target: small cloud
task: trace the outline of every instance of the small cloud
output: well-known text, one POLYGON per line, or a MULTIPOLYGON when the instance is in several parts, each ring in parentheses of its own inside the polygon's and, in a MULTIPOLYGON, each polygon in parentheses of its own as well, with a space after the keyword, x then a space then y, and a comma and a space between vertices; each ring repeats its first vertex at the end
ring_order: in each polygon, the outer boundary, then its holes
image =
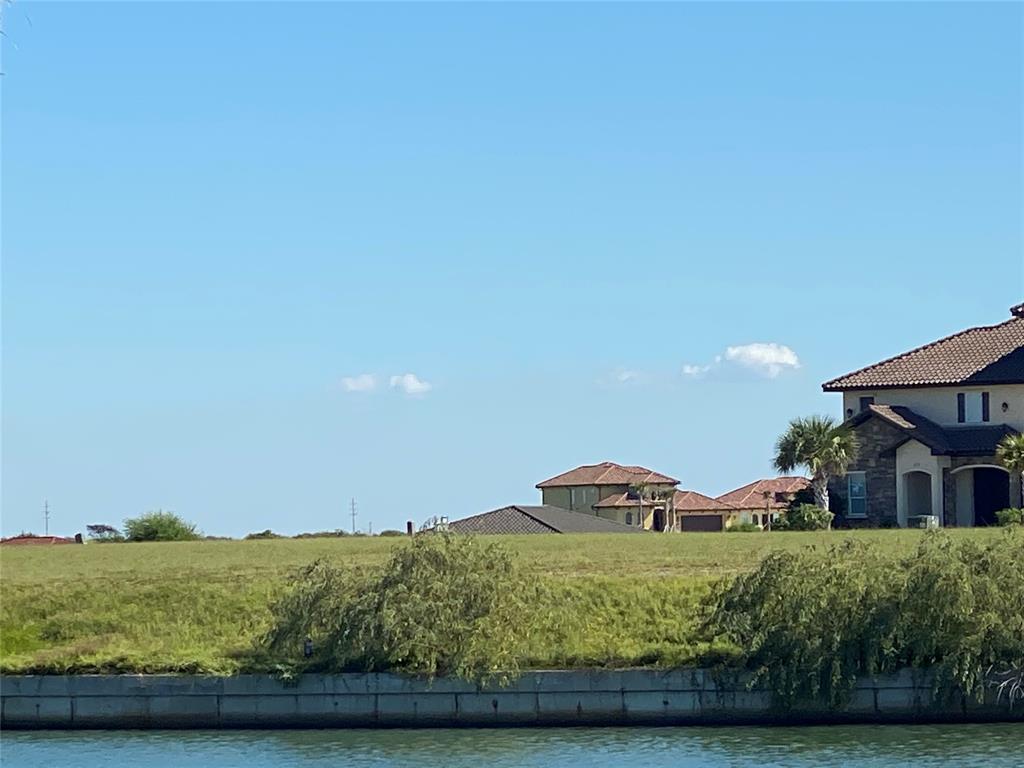
POLYGON ((390 387, 394 389, 400 389, 410 396, 422 395, 428 392, 432 389, 432 385, 428 382, 421 380, 413 372, 400 375, 393 375, 390 379, 390 387))
POLYGON ((618 369, 615 374, 615 380, 619 383, 624 384, 635 381, 639 378, 639 373, 636 371, 624 369, 618 369))
POLYGON ((355 376, 341 378, 342 389, 347 392, 368 392, 374 390, 377 383, 376 378, 373 374, 366 373, 355 376))
POLYGON ((712 364, 704 365, 683 364, 682 369, 682 375, 689 377, 697 377, 706 373, 712 368, 712 364))
POLYGON ((785 369, 794 369, 800 367, 800 362, 795 352, 787 346, 776 343, 750 343, 750 344, 728 347, 725 352, 725 359, 751 369, 770 378, 775 378, 785 369))

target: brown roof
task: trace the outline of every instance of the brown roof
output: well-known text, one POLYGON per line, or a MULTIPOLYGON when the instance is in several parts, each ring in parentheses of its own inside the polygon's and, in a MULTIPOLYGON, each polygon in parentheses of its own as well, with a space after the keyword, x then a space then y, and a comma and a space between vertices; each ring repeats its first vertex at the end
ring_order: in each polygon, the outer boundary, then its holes
POLYGON ((722 495, 716 499, 720 502, 726 502, 742 509, 781 509, 787 506, 791 495, 809 486, 809 480, 804 477, 779 477, 759 480, 722 495))
POLYGON ((678 484, 678 480, 639 466, 625 466, 606 461, 598 464, 581 466, 537 484, 537 488, 590 485, 678 484))
POLYGON ((986 456, 993 455, 998 444, 1006 435, 1015 433, 1012 428, 1004 424, 943 427, 904 406, 876 405, 872 404, 849 422, 855 426, 872 417, 879 417, 902 431, 910 438, 918 441, 931 449, 932 455, 986 456))
POLYGON ((639 528, 628 526, 593 515, 570 511, 548 505, 511 505, 449 523, 449 530, 459 533, 494 534, 575 533, 627 533, 642 532, 639 528))
POLYGON ((822 385, 824 391, 968 384, 1024 383, 1024 303, 1011 308, 1014 317, 997 325, 971 328, 827 382, 822 385))
POLYGON ((737 509, 734 505, 691 490, 681 490, 675 492, 673 504, 675 511, 685 513, 690 512, 723 511, 737 509))

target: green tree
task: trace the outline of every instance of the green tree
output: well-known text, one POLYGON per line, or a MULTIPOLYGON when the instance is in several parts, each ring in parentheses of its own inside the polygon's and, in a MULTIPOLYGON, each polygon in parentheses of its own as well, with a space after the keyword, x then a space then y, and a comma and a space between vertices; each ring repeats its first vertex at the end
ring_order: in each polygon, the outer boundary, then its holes
POLYGON ((124 527, 127 540, 135 542, 144 541, 184 541, 200 539, 200 535, 195 525, 187 522, 173 512, 158 510, 145 513, 135 518, 125 519, 124 527))
POLYGON ((996 450, 996 455, 998 459, 1010 472, 1014 473, 1024 482, 1024 434, 1012 434, 1003 438, 996 450))
POLYGON ((272 654, 312 668, 330 671, 400 671, 413 674, 482 677, 515 673, 518 667, 537 612, 537 580, 525 575, 504 547, 452 534, 420 534, 405 546, 397 547, 384 567, 363 574, 317 561, 300 571, 294 588, 272 607, 273 625, 259 645, 272 654), (307 639, 310 645, 310 658, 303 659, 307 639))
POLYGON ((823 509, 829 509, 828 481, 831 477, 844 474, 856 455, 857 446, 855 436, 849 427, 826 416, 812 416, 792 420, 786 431, 777 441, 774 465, 780 472, 787 473, 799 467, 806 467, 811 475, 811 484, 814 494, 815 504, 823 509))

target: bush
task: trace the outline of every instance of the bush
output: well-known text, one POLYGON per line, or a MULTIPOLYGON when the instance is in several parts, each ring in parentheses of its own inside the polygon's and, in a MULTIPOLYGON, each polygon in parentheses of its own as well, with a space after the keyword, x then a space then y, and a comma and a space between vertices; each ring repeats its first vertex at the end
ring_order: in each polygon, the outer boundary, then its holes
POLYGON ((980 697, 988 683, 988 670, 1018 670, 1024 667, 1024 579, 1024 542, 1015 530, 985 547, 971 540, 958 541, 939 531, 926 535, 913 556, 884 558, 867 547, 850 542, 823 552, 810 549, 799 553, 773 552, 755 570, 717 588, 708 600, 705 627, 715 638, 732 642, 742 650, 744 666, 753 674, 751 684, 766 683, 784 707, 802 700, 821 700, 834 707, 844 704, 858 676, 889 673, 906 666, 934 671, 936 688, 980 697))
POLYGON ((110 543, 123 542, 125 539, 121 532, 116 528, 112 526, 104 524, 95 524, 86 526, 88 538, 97 543, 110 543))
POLYGON ((728 532, 761 532, 762 530, 759 526, 749 522, 743 522, 739 523, 736 523, 724 529, 728 532))
POLYGON ((292 537, 298 539, 315 538, 338 538, 352 535, 341 529, 336 529, 332 531, 306 532, 300 533, 292 537))
POLYGON ((194 524, 190 524, 174 513, 158 510, 146 513, 138 517, 125 520, 125 532, 127 540, 132 542, 149 541, 186 541, 199 539, 201 535, 194 524))
POLYGON ((275 533, 269 529, 259 532, 250 533, 245 536, 245 540, 279 539, 284 537, 282 535, 275 533))
POLYGON ((397 549, 383 569, 362 575, 339 570, 319 560, 301 571, 296 587, 273 607, 273 626, 259 644, 268 651, 314 669, 329 671, 399 671, 415 674, 473 677, 516 672, 529 633, 531 596, 536 596, 537 584, 525 578, 506 550, 495 544, 481 545, 475 538, 443 535, 415 537, 409 545, 397 549), (303 663, 301 653, 307 638, 312 641, 312 659, 303 663))
POLYGON ((395 537, 406 536, 407 534, 403 531, 391 529, 386 529, 381 531, 378 535, 382 537, 395 537))
POLYGON ((789 509, 786 514, 772 525, 773 530, 780 531, 786 530, 795 531, 803 531, 824 530, 830 527, 834 516, 832 512, 810 504, 802 504, 794 508, 789 509))
POLYGON ((999 526, 1018 525, 1024 525, 1024 509, 1016 508, 1008 508, 996 512, 996 518, 999 526))

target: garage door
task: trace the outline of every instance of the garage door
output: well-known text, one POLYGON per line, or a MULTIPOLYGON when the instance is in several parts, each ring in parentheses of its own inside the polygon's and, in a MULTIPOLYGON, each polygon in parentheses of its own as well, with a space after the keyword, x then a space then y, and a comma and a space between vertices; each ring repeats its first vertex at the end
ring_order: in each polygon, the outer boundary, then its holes
POLYGON ((680 517, 682 531, 687 532, 696 532, 719 531, 723 530, 723 519, 721 515, 686 515, 680 517))

